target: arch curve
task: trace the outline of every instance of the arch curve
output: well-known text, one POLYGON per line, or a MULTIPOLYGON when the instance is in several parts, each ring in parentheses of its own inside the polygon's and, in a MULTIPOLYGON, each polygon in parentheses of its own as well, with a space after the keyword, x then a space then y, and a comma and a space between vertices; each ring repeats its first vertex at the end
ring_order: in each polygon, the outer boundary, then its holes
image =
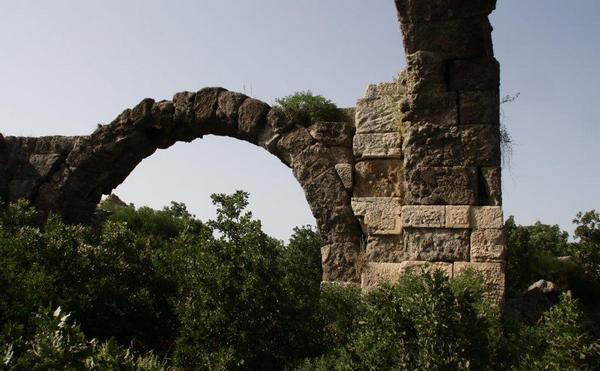
POLYGON ((147 97, 133 108, 125 110, 108 125, 101 126, 89 136, 67 138, 70 146, 63 159, 41 183, 33 199, 35 204, 43 210, 59 212, 68 223, 90 220, 101 197, 120 185, 142 160, 150 156, 158 149, 165 149, 178 142, 190 142, 208 135, 228 136, 249 142, 263 148, 280 159, 285 166, 290 167, 304 191, 309 205, 327 245, 328 254, 324 261, 323 280, 328 281, 357 281, 359 277, 354 264, 362 244, 363 235, 351 207, 351 196, 336 168, 337 163, 352 162, 352 136, 355 125, 350 117, 344 122, 314 123, 306 127, 293 123, 280 111, 259 100, 218 87, 210 87, 194 92, 183 92, 175 94, 172 100, 155 101, 147 97))

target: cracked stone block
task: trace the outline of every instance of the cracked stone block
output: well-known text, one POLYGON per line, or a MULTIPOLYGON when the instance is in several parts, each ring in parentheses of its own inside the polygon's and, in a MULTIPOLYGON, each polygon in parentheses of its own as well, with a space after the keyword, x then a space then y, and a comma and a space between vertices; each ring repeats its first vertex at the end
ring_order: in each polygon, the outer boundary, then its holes
POLYGON ((437 261, 469 261, 469 256, 470 235, 468 230, 450 229, 416 229, 408 228, 403 230, 405 238, 404 245, 410 260, 437 261))
POLYGON ((471 217, 471 224, 473 228, 482 229, 501 229, 503 226, 503 214, 502 207, 498 206, 478 206, 472 208, 471 217))
POLYGON ((470 228, 470 206, 458 206, 450 205, 445 207, 446 212, 445 217, 445 228, 460 228, 465 229, 470 228))
POLYGON ((504 299, 505 289, 505 272, 503 263, 489 262, 454 262, 454 277, 460 276, 469 270, 477 274, 480 274, 483 280, 483 284, 484 296, 489 300, 498 304, 502 303, 504 299))
POLYGON ((355 135, 353 141, 353 148, 355 159, 377 158, 402 158, 402 137, 399 131, 395 132, 385 133, 357 134, 355 135))
POLYGON ((471 235, 471 250, 470 257, 472 262, 500 262, 504 260, 506 252, 504 234, 502 229, 474 229, 471 235))
POLYGON ((381 263, 371 262, 366 264, 362 271, 361 278, 361 288, 365 291, 370 291, 378 285, 385 282, 390 283, 396 283, 403 274, 420 274, 425 272, 440 271, 444 273, 448 278, 452 277, 453 271, 453 267, 451 263, 437 262, 413 261, 405 261, 400 263, 381 263))
POLYGON ((445 224, 445 206, 424 206, 406 205, 402 207, 401 220, 402 218, 403 227, 422 228, 442 228, 445 224))
POLYGON ((365 233, 370 235, 387 234, 401 234, 401 227, 400 216, 402 204, 400 198, 389 198, 384 197, 380 198, 352 198, 351 203, 354 214, 358 217, 365 233))
POLYGON ((353 186, 353 179, 354 167, 350 164, 345 163, 335 164, 335 168, 346 190, 351 190, 353 186))
POLYGON ((379 159, 377 160, 367 160, 356 162, 354 169, 354 184, 353 193, 355 197, 404 197, 404 167, 402 161, 398 159, 387 159, 385 160, 379 159))

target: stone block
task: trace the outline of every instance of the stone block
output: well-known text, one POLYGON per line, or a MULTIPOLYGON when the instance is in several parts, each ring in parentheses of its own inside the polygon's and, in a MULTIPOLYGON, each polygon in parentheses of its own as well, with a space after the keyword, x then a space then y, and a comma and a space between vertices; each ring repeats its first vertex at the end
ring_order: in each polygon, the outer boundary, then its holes
POLYGON ((438 53, 446 59, 453 59, 483 57, 488 57, 493 55, 491 36, 492 28, 487 18, 456 19, 428 23, 402 23, 401 27, 404 38, 405 54, 412 54, 418 51, 426 51, 438 53))
POLYGON ((380 158, 402 158, 402 137, 399 131, 396 132, 384 133, 356 134, 353 139, 353 148, 355 159, 380 158))
POLYGON ((436 21, 457 18, 487 17, 495 8, 496 0, 459 1, 451 0, 395 0, 396 6, 400 20, 404 23, 416 23, 436 21))
POLYGON ((386 82, 374 84, 369 84, 366 89, 363 95, 362 99, 378 99, 384 97, 398 97, 405 93, 404 86, 395 81, 393 82, 386 82))
POLYGON ((339 146, 334 146, 332 147, 328 147, 329 154, 335 163, 341 163, 354 164, 354 157, 351 146, 347 147, 339 146))
POLYGON ((493 56, 489 55, 488 57, 456 60, 451 62, 449 66, 449 88, 453 91, 467 91, 480 90, 497 91, 500 79, 499 64, 493 56))
POLYGON ((473 228, 480 229, 499 229, 503 228, 503 216, 502 207, 498 206, 477 206, 472 208, 471 217, 471 224, 473 228))
POLYGON ((366 160, 357 162, 354 168, 355 170, 353 194, 356 197, 404 197, 404 169, 402 161, 398 159, 390 159, 388 160, 366 160))
POLYGON ((371 133, 381 133, 394 132, 398 131, 399 123, 402 118, 402 114, 400 110, 399 98, 392 96, 385 96, 375 99, 361 99, 357 102, 356 113, 356 133, 362 134, 371 133))
POLYGON ((406 205, 402 207, 401 216, 403 227, 420 228, 442 228, 445 224, 445 206, 422 206, 406 205))
POLYGON ((354 129, 353 125, 351 123, 341 122, 316 122, 308 127, 309 132, 313 138, 323 144, 330 146, 351 146, 354 129))
POLYGON ((360 246, 356 244, 348 243, 338 243, 325 246, 321 248, 323 272, 322 281, 334 281, 357 282, 360 278, 357 268, 360 246))
POLYGON ((373 198, 352 198, 351 203, 353 212, 361 221, 361 225, 365 233, 371 235, 380 235, 399 234, 402 232, 400 218, 402 203, 400 198, 389 198, 385 197, 379 198, 371 197, 373 198))
POLYGON ((268 105, 258 100, 251 98, 247 98, 239 108, 238 117, 238 130, 244 137, 252 142, 258 141, 257 135, 259 131, 266 123, 266 117, 270 109, 268 105))
POLYGON ((499 93, 497 89, 493 90, 459 91, 459 104, 460 124, 480 124, 499 125, 499 103, 500 105, 499 93))
POLYGON ((385 283, 396 283, 403 274, 418 274, 436 271, 442 271, 448 277, 452 277, 452 273, 453 267, 451 263, 438 262, 410 261, 405 261, 400 263, 380 263, 372 262, 366 264, 362 271, 361 278, 361 288, 365 291, 369 291, 375 288, 378 284, 385 283))
POLYGON ((405 238, 404 246, 407 252, 407 257, 411 260, 434 261, 469 261, 469 255, 470 235, 468 230, 456 229, 419 229, 407 228, 403 230, 405 238))
POLYGON ((466 229, 470 228, 470 206, 460 206, 450 205, 445 207, 445 218, 445 228, 453 228, 466 229))
POLYGON ((353 187, 353 177, 354 169, 352 165, 350 164, 345 163, 335 164, 335 168, 344 186, 347 190, 351 190, 353 187))
POLYGON ((483 280, 483 288, 485 297, 489 300, 498 304, 502 303, 504 299, 505 289, 505 272, 503 263, 489 262, 454 262, 454 277, 460 276, 469 270, 477 274, 480 274, 483 280))
POLYGON ((422 93, 429 92, 437 92, 439 93, 447 91, 446 66, 446 62, 442 56, 436 53, 424 51, 420 51, 406 56, 407 62, 407 68, 403 74, 399 75, 400 81, 405 87, 407 93, 411 91, 412 95, 416 92, 422 93))
POLYGON ((365 255, 365 260, 369 262, 401 262, 406 260, 406 252, 404 246, 404 239, 402 235, 377 235, 368 237, 365 255))
POLYGON ((500 138, 499 127, 490 125, 464 125, 460 127, 460 133, 464 157, 464 161, 463 165, 470 166, 501 166, 500 138))
POLYGON ((408 123, 406 127, 403 145, 403 150, 406 168, 421 166, 463 166, 465 162, 464 157, 464 150, 460 130, 458 126, 443 127, 427 123, 422 123, 412 124, 408 123))
POLYGON ((438 126, 450 126, 459 124, 458 112, 458 96, 456 92, 440 92, 436 90, 428 89, 423 89, 420 83, 414 83, 414 80, 419 78, 414 76, 414 68, 410 68, 407 73, 409 85, 414 85, 414 89, 410 92, 420 92, 404 95, 401 101, 401 110, 406 120, 420 123, 424 122, 438 126))
POLYGON ((477 203, 478 197, 478 173, 476 168, 458 167, 408 167, 405 169, 406 183, 406 189, 405 204, 416 205, 473 205, 477 203))
POLYGON ((503 230, 501 229, 476 229, 472 231, 471 238, 471 261, 476 262, 502 262, 505 257, 506 249, 503 230))

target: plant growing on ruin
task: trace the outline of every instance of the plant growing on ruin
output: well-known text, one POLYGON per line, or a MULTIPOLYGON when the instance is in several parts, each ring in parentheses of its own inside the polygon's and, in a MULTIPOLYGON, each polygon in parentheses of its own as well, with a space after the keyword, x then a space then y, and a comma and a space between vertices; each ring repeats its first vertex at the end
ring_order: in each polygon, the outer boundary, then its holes
POLYGON ((514 141, 512 136, 509 132, 506 126, 505 121, 506 115, 503 110, 502 105, 516 101, 520 97, 520 92, 518 92, 514 95, 506 95, 501 98, 500 103, 500 144, 501 148, 502 160, 503 165, 509 165, 512 157, 514 141))
POLYGON ((274 108, 283 112, 288 119, 298 124, 303 125, 318 121, 334 121, 339 119, 340 115, 340 110, 333 102, 321 95, 315 95, 309 90, 307 91, 300 91, 282 98, 277 99, 274 108))

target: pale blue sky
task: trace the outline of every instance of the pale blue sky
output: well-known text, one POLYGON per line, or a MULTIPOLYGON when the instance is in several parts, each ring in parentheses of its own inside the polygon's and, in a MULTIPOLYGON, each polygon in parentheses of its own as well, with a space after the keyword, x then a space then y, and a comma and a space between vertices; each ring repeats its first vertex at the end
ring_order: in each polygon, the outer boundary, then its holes
MULTIPOLYGON (((187 0, 84 1, 72 0, 36 1, 0 1, 0 131, 6 135, 90 134, 97 123, 107 123, 125 108, 134 105, 144 97, 169 98, 177 91, 199 89, 206 86, 220 86, 247 93, 271 103, 274 99, 305 88, 326 96, 342 106, 353 106, 368 83, 388 81, 405 65, 400 33, 392 0, 187 0)), ((570 221, 578 210, 600 208, 599 128, 596 110, 599 104, 600 4, 597 0, 501 0, 492 18, 496 55, 502 65, 502 92, 506 94, 522 93, 518 101, 504 107, 507 127, 516 140, 510 168, 504 172, 505 215, 515 214, 519 223, 531 223, 538 219, 571 229, 570 221)), ((179 144, 144 161, 117 191, 122 198, 137 205, 163 206, 171 200, 184 201, 201 219, 214 215, 208 194, 243 189, 251 192, 252 209, 272 235, 286 239, 294 225, 314 223, 301 189, 288 169, 261 148, 227 138, 207 137, 189 144, 179 144)))

